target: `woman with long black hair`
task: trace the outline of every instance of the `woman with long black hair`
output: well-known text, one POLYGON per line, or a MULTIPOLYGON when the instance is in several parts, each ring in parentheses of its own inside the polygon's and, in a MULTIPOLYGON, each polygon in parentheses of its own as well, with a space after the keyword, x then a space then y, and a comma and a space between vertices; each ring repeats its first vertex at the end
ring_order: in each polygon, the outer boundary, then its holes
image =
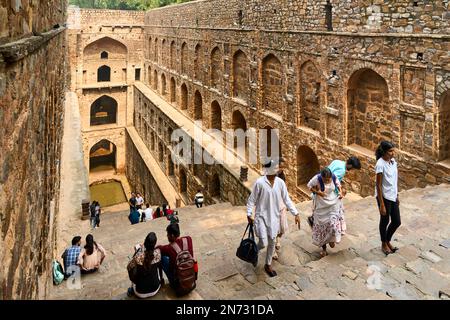
POLYGON ((394 158, 395 148, 391 142, 386 141, 382 141, 378 147, 375 153, 377 161, 375 168, 376 176, 376 188, 375 193, 379 209, 380 217, 379 229, 382 245, 381 249, 385 255, 386 255, 396 252, 399 248, 394 247, 390 242, 396 230, 401 224, 399 205, 400 203, 398 196, 398 172, 397 163, 394 158))
POLYGON ((157 294, 160 288, 164 283, 162 271, 161 258, 161 254, 160 249, 155 249, 157 238, 155 232, 150 232, 147 236, 144 242, 144 246, 138 244, 135 248, 136 252, 132 259, 127 266, 129 277, 133 284, 127 291, 128 296, 136 295, 139 298, 143 298, 143 299, 151 297, 157 294))
POLYGON ((81 273, 85 274, 90 273, 97 271, 106 256, 106 252, 104 248, 99 244, 95 242, 92 234, 88 234, 86 237, 86 244, 83 249, 82 249, 78 258, 78 264, 81 269, 81 273))

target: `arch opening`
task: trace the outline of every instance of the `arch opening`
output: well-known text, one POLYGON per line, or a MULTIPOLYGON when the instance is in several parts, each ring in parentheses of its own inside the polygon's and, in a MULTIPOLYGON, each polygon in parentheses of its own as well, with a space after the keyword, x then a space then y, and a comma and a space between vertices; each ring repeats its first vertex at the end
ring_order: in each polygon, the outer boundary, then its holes
POLYGON ((392 126, 393 114, 392 109, 389 103, 389 92, 387 84, 384 78, 374 71, 370 69, 362 69, 354 73, 349 80, 348 93, 348 139, 347 144, 355 144, 370 150, 375 150, 381 140, 392 140, 392 126))
POLYGON ((89 172, 95 172, 109 170, 116 170, 116 146, 108 140, 104 139, 95 144, 95 145, 91 147, 89 155, 89 172))
POLYGON ((111 68, 105 64, 97 69, 97 82, 109 82, 111 78, 111 68))
POLYGON ((313 150, 309 147, 304 145, 297 148, 297 186, 301 188, 303 191, 308 192, 307 185, 311 178, 320 171, 320 165, 317 157, 313 150))
POLYGON ((109 124, 113 124, 117 122, 117 111, 118 103, 114 98, 104 95, 94 101, 95 102, 91 105, 90 120, 90 126, 109 124))

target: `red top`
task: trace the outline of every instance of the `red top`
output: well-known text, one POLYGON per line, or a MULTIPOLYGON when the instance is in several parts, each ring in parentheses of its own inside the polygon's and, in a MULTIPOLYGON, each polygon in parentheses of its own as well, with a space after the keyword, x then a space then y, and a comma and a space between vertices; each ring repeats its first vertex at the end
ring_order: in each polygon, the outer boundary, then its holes
MULTIPOLYGON (((170 243, 166 245, 160 246, 157 247, 161 250, 161 255, 165 256, 169 256, 170 262, 170 270, 175 270, 176 266, 176 258, 177 254, 175 250, 170 243)), ((193 258, 194 257, 193 250, 192 238, 189 236, 185 236, 187 237, 180 237, 175 241, 179 246, 182 251, 183 249, 183 243, 182 239, 185 238, 187 239, 188 249, 188 250, 191 254, 193 258)))

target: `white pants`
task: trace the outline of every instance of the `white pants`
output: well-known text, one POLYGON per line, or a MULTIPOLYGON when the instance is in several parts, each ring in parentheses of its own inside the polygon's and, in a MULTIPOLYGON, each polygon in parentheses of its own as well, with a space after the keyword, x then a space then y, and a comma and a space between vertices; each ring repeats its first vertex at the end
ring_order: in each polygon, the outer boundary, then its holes
MULTIPOLYGON (((276 238, 270 239, 272 238, 268 238, 268 244, 267 249, 265 265, 271 265, 273 256, 275 251, 276 238)), ((264 242, 259 237, 258 245, 258 249, 260 250, 264 248, 265 248, 264 242)))

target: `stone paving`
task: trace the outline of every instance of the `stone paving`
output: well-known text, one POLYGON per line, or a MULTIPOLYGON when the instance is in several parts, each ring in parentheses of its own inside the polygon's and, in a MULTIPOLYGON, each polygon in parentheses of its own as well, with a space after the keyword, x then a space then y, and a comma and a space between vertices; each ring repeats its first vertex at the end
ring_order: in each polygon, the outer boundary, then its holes
MULTIPOLYGON (((235 253, 246 224, 245 207, 234 207, 227 203, 201 208, 187 207, 180 209, 181 233, 193 236, 194 249, 200 268, 197 289, 183 299, 399 299, 450 299, 450 252, 448 248, 450 236, 450 185, 441 185, 422 189, 415 189, 400 193, 402 224, 392 242, 401 249, 396 253, 386 257, 380 250, 378 231, 378 211, 373 197, 356 200, 346 199, 346 214, 348 229, 340 244, 329 250, 329 256, 320 259, 319 249, 311 244, 311 231, 305 219, 310 213, 310 202, 304 202, 298 205, 302 216, 302 230, 294 230, 293 216, 289 216, 290 233, 282 239, 282 248, 278 259, 273 265, 278 277, 269 278, 263 270, 263 261, 256 268, 236 258, 235 253)), ((127 299, 125 292, 130 283, 126 270, 126 266, 132 254, 134 245, 144 240, 147 232, 153 231, 157 233, 159 243, 167 243, 165 228, 168 222, 163 218, 133 226, 128 223, 126 210, 102 215, 102 227, 93 231, 96 240, 107 249, 107 258, 97 274, 82 276, 82 290, 68 290, 65 284, 54 288, 49 299, 127 299)), ((166 284, 154 299, 176 299, 166 284)), ((260 261, 264 260, 265 250, 260 255, 260 261)))

